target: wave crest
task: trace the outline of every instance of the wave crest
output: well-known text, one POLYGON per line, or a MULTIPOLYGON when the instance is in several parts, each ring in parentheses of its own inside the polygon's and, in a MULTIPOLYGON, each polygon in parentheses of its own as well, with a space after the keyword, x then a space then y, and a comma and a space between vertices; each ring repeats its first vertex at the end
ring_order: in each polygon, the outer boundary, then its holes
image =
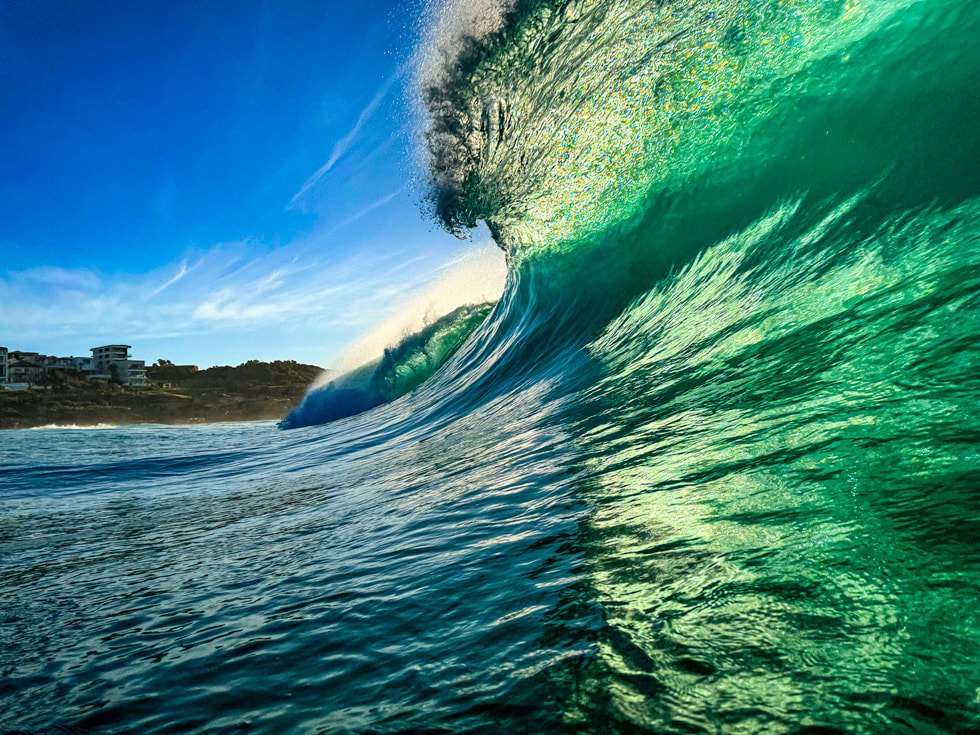
POLYGON ((780 122, 780 113, 814 90, 815 77, 800 86, 792 78, 811 65, 868 35, 909 2, 818 0, 787 0, 778 3, 755 0, 708 0, 701 2, 626 0, 614 3, 517 0, 497 5, 498 19, 474 33, 465 22, 444 22, 445 30, 431 41, 421 79, 422 97, 428 116, 427 141, 432 212, 447 230, 458 234, 484 220, 501 246, 511 253, 562 249, 566 244, 631 216, 651 193, 675 187, 742 154, 747 142, 766 123, 780 122))

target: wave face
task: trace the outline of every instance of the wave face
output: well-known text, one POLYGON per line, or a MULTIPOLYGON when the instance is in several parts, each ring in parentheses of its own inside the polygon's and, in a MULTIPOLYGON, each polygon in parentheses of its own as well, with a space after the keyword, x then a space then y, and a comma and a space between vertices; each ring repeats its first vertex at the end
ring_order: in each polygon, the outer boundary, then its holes
POLYGON ((497 306, 456 312, 325 391, 313 391, 287 423, 338 422, 281 433, 269 425, 121 428, 106 432, 13 432, 0 445, 0 501, 2 728, 116 732, 524 733, 964 733, 980 731, 980 471, 980 52, 976 0, 514 0, 502 3, 448 1, 431 34, 421 70, 434 215, 453 232, 485 220, 509 259, 506 285, 497 306))
POLYGON ((466 400, 464 390, 508 400, 551 400, 547 424, 568 433, 576 496, 593 509, 579 529, 585 584, 602 612, 602 624, 589 635, 594 657, 554 676, 563 681, 562 719, 574 731, 670 732, 796 732, 963 731, 979 727, 978 620, 949 614, 980 593, 980 558, 970 541, 976 533, 980 317, 980 114, 980 56, 971 46, 980 28, 976 6, 955 0, 735 0, 603 2, 516 1, 502 7, 499 21, 473 30, 457 5, 432 39, 424 81, 433 214, 453 233, 485 221, 511 259, 513 276, 495 319, 446 381, 446 406, 466 400))

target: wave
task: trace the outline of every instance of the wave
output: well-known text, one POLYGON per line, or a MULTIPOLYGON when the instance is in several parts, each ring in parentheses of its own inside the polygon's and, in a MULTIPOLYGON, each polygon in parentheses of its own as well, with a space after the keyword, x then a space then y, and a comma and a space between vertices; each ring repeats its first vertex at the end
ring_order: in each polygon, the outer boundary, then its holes
MULTIPOLYGON (((604 611, 588 669, 555 672, 564 720, 590 730, 606 722, 665 732, 726 726, 793 731, 817 723, 831 731, 877 731, 885 721, 929 729, 922 712, 942 712, 951 729, 975 727, 975 676, 965 659, 924 682, 907 677, 936 648, 951 651, 975 634, 973 623, 948 620, 941 634, 927 624, 958 596, 939 589, 966 536, 957 513, 975 479, 980 317, 980 154, 976 9, 962 0, 704 0, 595 2, 514 0, 481 26, 452 15, 466 6, 449 3, 419 76, 430 121, 426 135, 433 216, 454 234, 485 222, 511 263, 507 288, 495 311, 403 410, 376 418, 430 434, 462 416, 509 415, 506 405, 533 401, 540 418, 581 459, 567 472, 593 514, 580 531, 586 592, 604 611), (875 715, 847 705, 873 700, 875 715)), ((974 589, 976 577, 963 570, 955 582, 974 589)), ((518 475, 525 455, 511 448, 518 475)))
POLYGON ((414 390, 431 376, 451 357, 464 341, 485 319, 493 307, 493 302, 459 307, 418 332, 402 340, 398 345, 386 349, 381 358, 331 380, 325 385, 308 392, 300 404, 279 423, 281 428, 294 428, 333 421, 363 412, 382 404, 392 401, 414 390))
POLYGON ((601 611, 587 633, 563 628, 560 634, 589 653, 542 673, 561 719, 585 732, 728 730, 875 732, 885 729, 976 729, 975 622, 946 614, 977 591, 974 509, 980 412, 980 138, 977 134, 980 16, 966 0, 724 0, 643 2, 513 1, 482 24, 457 15, 438 25, 419 75, 429 118, 426 140, 433 216, 457 235, 484 221, 509 260, 508 282, 496 307, 417 390, 369 413, 372 442, 467 436, 514 486, 558 470, 588 512, 573 536, 582 557, 573 603, 590 600, 601 611))
MULTIPOLYGON (((446 229, 460 235, 484 222, 510 265, 512 293, 498 323, 502 330, 480 329, 473 337, 486 343, 487 364, 469 364, 477 372, 458 383, 467 385, 497 362, 515 363, 509 344, 529 345, 531 353, 577 342, 645 291, 715 243, 765 218, 768 212, 802 196, 804 209, 867 192, 889 213, 926 206, 940 196, 961 201, 977 189, 977 173, 964 163, 980 155, 975 137, 933 134, 937 128, 954 132, 975 113, 972 66, 950 67, 949 55, 966 51, 970 17, 950 16, 924 0, 699 0, 594 2, 590 0, 510 0, 499 2, 446 2, 428 40, 417 76, 428 118, 426 131, 431 212, 446 229), (942 69, 942 75, 917 72, 918 87, 907 82, 909 66, 942 69), (926 94, 944 99, 944 105, 924 108, 917 102, 926 94), (931 171, 936 160, 955 168, 940 180, 931 171)), ((315 387, 333 382, 334 390, 322 417, 345 416, 378 406, 379 394, 367 399, 362 389, 338 391, 335 377, 372 363, 381 350, 377 338, 315 387)), ((384 339, 384 349, 425 326, 418 323, 384 339)), ((542 359, 521 353, 529 369, 542 359)))

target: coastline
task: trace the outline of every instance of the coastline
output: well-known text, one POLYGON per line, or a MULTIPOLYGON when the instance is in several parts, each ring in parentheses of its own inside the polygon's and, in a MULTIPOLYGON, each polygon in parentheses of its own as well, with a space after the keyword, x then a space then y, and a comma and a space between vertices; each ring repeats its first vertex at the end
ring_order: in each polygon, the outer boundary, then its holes
POLYGON ((16 392, 0 391, 0 429, 27 429, 54 425, 86 427, 104 425, 166 424, 175 425, 238 421, 279 420, 299 401, 309 385, 322 371, 320 367, 292 362, 263 363, 252 361, 235 367, 219 367, 176 375, 167 373, 165 368, 148 368, 149 384, 145 387, 67 380, 49 388, 16 392))

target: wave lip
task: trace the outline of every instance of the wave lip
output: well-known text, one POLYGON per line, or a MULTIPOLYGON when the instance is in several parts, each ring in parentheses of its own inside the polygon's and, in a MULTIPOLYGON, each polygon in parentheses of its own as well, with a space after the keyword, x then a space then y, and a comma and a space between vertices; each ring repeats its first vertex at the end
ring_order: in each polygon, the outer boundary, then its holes
MULTIPOLYGON (((788 0, 779 3, 754 0, 701 0, 694 2, 627 0, 620 2, 499 0, 491 23, 476 25, 457 19, 459 3, 450 3, 450 18, 430 45, 419 79, 426 118, 430 213, 446 230, 458 234, 484 220, 499 244, 513 256, 542 252, 563 252, 563 248, 640 213, 651 193, 672 191, 713 172, 738 167, 756 154, 746 144, 756 139, 764 156, 785 133, 787 121, 812 94, 831 100, 845 87, 834 87, 841 58, 854 66, 867 57, 860 44, 911 3, 907 0, 788 0)), ((877 70, 869 66, 858 75, 865 80, 877 70)))

